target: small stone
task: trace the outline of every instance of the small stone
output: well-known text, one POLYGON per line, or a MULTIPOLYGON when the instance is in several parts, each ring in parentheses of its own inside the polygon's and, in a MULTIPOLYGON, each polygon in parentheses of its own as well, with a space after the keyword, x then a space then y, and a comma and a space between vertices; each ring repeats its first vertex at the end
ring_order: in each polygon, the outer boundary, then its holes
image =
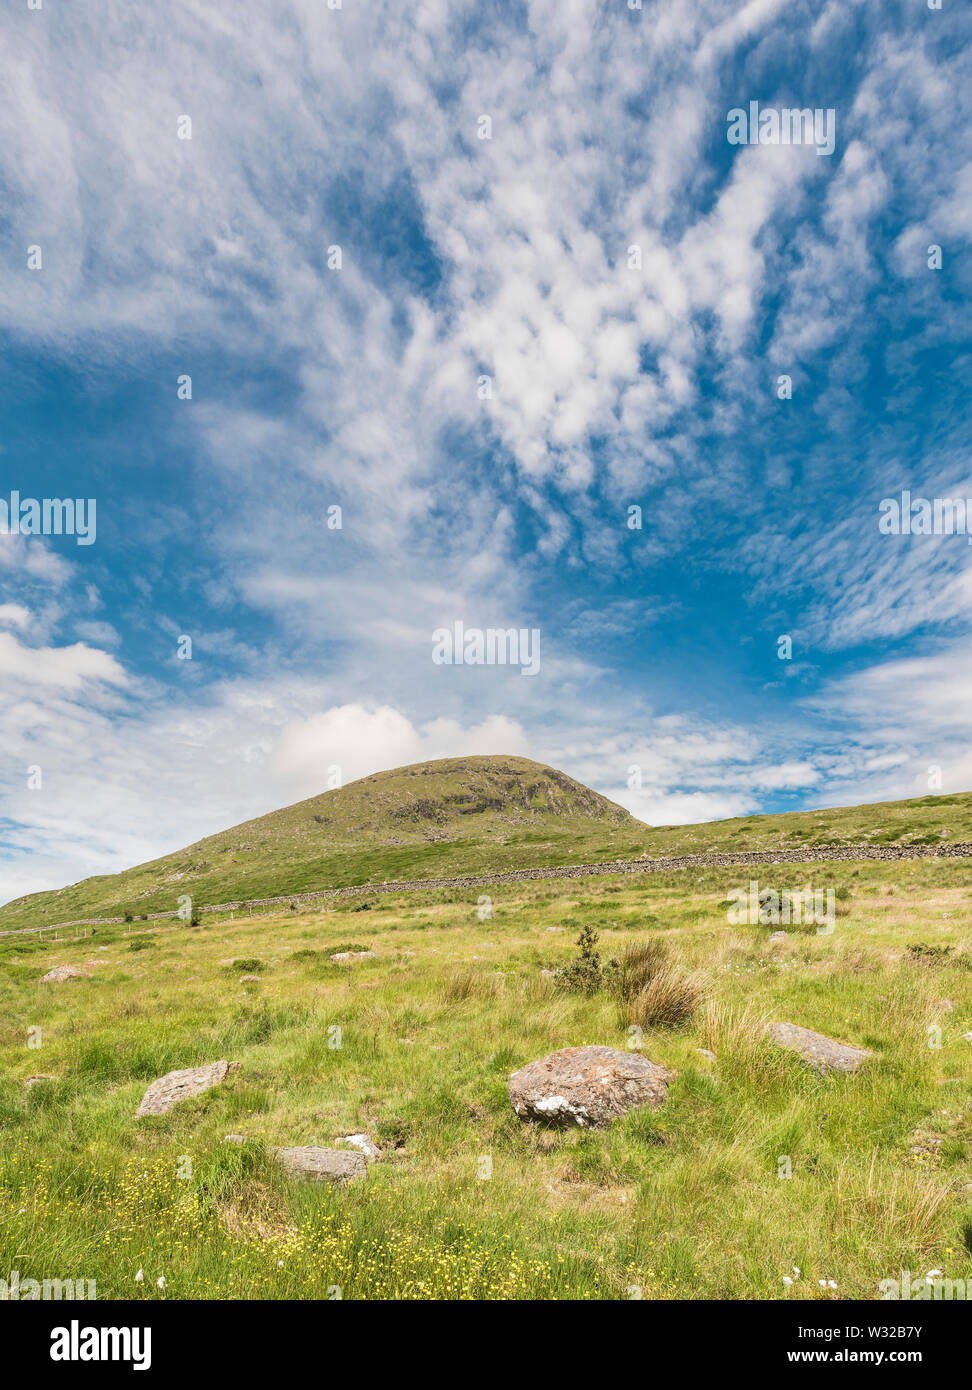
POLYGON ((223 1142, 227 1142, 239 1145, 243 1144, 247 1142, 247 1136, 236 1134, 230 1134, 223 1137, 223 1142))
POLYGON ((820 1072, 837 1071, 848 1073, 855 1071, 862 1063, 875 1055, 872 1051, 844 1044, 808 1029, 784 1021, 770 1025, 769 1036, 779 1045, 795 1051, 810 1065, 820 1072))
POLYGON ((788 935, 785 931, 778 931, 771 934, 768 939, 769 944, 776 944, 785 941, 788 935))
POLYGON ((136 1113, 136 1117, 165 1114, 181 1101, 202 1093, 223 1081, 231 1067, 224 1059, 201 1067, 177 1070, 169 1073, 153 1082, 146 1092, 136 1113))
POLYGON ((245 974, 240 977, 240 984, 249 983, 261 983, 261 977, 253 974, 245 974))
POLYGON ((339 952, 330 956, 330 959, 335 962, 342 963, 375 957, 377 953, 369 950, 366 951, 339 952))
POLYGON ((300 1146, 287 1148, 277 1148, 274 1152, 276 1158, 290 1175, 318 1182, 345 1182, 365 1177, 367 1172, 366 1160, 361 1153, 313 1146, 300 1146))
POLYGON ((41 1074, 26 1078, 23 1083, 27 1087, 31 1087, 42 1082, 55 1080, 54 1075, 41 1074))
POLYGON ((716 1055, 711 1050, 704 1048, 697 1048, 696 1051, 707 1060, 714 1062, 717 1060, 716 1055))
POLYGON ((46 974, 42 978, 42 982, 63 982, 70 979, 79 978, 85 978, 84 972, 78 968, 68 965, 60 965, 54 967, 46 974))
POLYGON ((359 1133, 340 1137, 334 1142, 346 1143, 351 1145, 363 1153, 367 1161, 375 1161, 381 1158, 381 1151, 368 1135, 364 1133, 359 1133))

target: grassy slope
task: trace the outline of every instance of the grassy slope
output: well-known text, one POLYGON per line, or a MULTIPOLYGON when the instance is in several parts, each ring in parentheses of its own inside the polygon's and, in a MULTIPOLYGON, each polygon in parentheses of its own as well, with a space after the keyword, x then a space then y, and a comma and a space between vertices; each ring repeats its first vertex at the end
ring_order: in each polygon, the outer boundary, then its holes
POLYGON ((31 895, 0 908, 0 930, 89 917, 172 910, 183 893, 204 904, 387 880, 454 876, 529 867, 706 852, 867 842, 880 843, 972 840, 972 794, 937 796, 865 806, 742 818, 688 826, 648 828, 606 799, 557 771, 519 757, 482 757, 419 764, 370 777, 207 838, 179 852, 113 876, 96 877, 57 891, 31 895))
POLYGON ((970 1064, 972 915, 972 868, 959 861, 827 865, 826 884, 851 890, 833 936, 794 934, 780 946, 767 946, 768 928, 727 926, 723 901, 740 876, 727 869, 494 889, 494 920, 477 920, 474 895, 444 894, 381 899, 372 908, 159 926, 139 952, 120 926, 75 943, 0 941, 0 1272, 17 1267, 23 1277, 96 1278, 99 1296, 162 1297, 154 1281, 165 1274, 165 1297, 324 1297, 337 1284, 347 1297, 627 1297, 633 1285, 650 1297, 878 1297, 879 1282, 903 1269, 972 1279, 972 1080, 970 1064), (565 961, 580 922, 597 923, 607 953, 648 931, 662 933, 687 967, 703 972, 714 1023, 645 1034, 644 1053, 679 1073, 663 1110, 635 1113, 605 1132, 558 1134, 518 1122, 505 1097, 508 1072, 558 1046, 626 1042, 612 1000, 558 995, 540 969, 565 961), (237 1131, 269 1144, 320 1143, 366 1129, 389 1151, 364 1183, 338 1192, 288 1183, 261 1150, 220 1143, 237 1131), (748 1008, 876 1049, 879 1055, 859 1076, 820 1078, 789 1056, 758 1042, 739 1015, 748 1008), (168 1069, 221 1058, 240 1059, 243 1069, 226 1084, 158 1119, 133 1118, 145 1085, 168 1069), (297 951, 363 944, 380 953, 349 972, 297 951), (56 986, 38 983, 50 964, 102 958, 90 978, 56 986), (243 987, 226 957, 260 957, 263 984, 243 987), (916 964, 905 948, 917 942, 954 948, 944 964, 916 964), (40 1050, 24 1046, 29 1026, 42 1028, 40 1050), (22 1079, 38 1072, 55 1078, 27 1090, 22 1079), (791 1157, 792 1179, 778 1178, 779 1156, 791 1157), (929 1048, 929 1026, 941 1027, 941 1048, 929 1048), (781 1281, 796 1265, 802 1276, 789 1291, 781 1281))
POLYGON ((560 772, 524 758, 499 756, 438 760, 376 774, 206 838, 182 850, 117 875, 95 877, 58 891, 31 895, 0 908, 0 929, 89 916, 172 909, 179 895, 188 893, 203 904, 387 879, 440 876, 492 867, 567 861, 579 847, 599 858, 613 858, 637 844, 641 827, 625 810, 560 772))

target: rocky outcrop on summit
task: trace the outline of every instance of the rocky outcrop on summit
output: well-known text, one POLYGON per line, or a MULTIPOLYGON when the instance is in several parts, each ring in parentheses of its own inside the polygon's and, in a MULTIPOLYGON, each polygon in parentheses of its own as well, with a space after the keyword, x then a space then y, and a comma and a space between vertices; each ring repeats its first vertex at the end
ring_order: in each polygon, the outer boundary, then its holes
POLYGON ((668 1083, 674 1079, 673 1073, 635 1052, 622 1051, 604 1046, 581 1046, 557 1051, 514 1072, 509 1078, 508 1091, 512 1107, 521 1118, 558 1126, 604 1127, 631 1110, 644 1106, 659 1107, 666 1100, 668 1083))

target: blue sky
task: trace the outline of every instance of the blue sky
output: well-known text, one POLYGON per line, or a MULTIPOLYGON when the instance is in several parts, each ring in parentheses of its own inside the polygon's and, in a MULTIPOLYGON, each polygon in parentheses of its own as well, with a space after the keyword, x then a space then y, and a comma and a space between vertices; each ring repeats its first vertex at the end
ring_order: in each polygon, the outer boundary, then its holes
POLYGON ((692 3, 364 4, 127 6, 110 1, 93 12, 49 4, 0 18, 10 86, 0 117, 1 496, 96 498, 97 540, 0 534, 0 900, 127 866, 324 788, 335 763, 345 780, 421 758, 509 751, 557 764, 654 824, 917 795, 972 787, 969 618, 972 572, 966 536, 880 535, 877 506, 887 496, 972 497, 968 418, 972 88, 967 6, 918 3, 692 3), (541 671, 432 663, 433 630, 453 624, 541 630, 541 671), (749 105, 834 109, 836 147, 728 144, 727 112, 749 105), (177 659, 180 636, 193 638, 192 661, 177 659), (43 268, 27 269, 28 247, 41 246, 43 268))

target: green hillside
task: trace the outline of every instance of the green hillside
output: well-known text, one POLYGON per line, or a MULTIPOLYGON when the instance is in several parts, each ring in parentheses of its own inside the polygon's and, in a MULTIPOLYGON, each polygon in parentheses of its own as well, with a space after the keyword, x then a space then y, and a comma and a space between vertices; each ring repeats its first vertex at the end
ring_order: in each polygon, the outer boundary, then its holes
POLYGON ((93 916, 172 910, 185 893, 201 904, 266 896, 387 879, 437 876, 492 868, 566 862, 581 849, 600 860, 640 852, 643 826, 620 807, 565 774, 522 757, 481 756, 421 763, 375 774, 198 841, 184 849, 116 875, 93 877, 64 889, 31 895, 0 908, 0 929, 93 916))
POLYGON ((524 758, 494 756, 439 760, 379 773, 221 832, 167 856, 116 875, 90 878, 64 889, 31 895, 0 908, 0 930, 92 917, 174 910, 180 895, 189 894, 198 905, 282 895, 362 883, 507 871, 512 869, 709 852, 809 848, 831 845, 972 841, 972 794, 932 796, 897 802, 744 818, 675 827, 647 827, 614 803, 561 772, 524 758))

